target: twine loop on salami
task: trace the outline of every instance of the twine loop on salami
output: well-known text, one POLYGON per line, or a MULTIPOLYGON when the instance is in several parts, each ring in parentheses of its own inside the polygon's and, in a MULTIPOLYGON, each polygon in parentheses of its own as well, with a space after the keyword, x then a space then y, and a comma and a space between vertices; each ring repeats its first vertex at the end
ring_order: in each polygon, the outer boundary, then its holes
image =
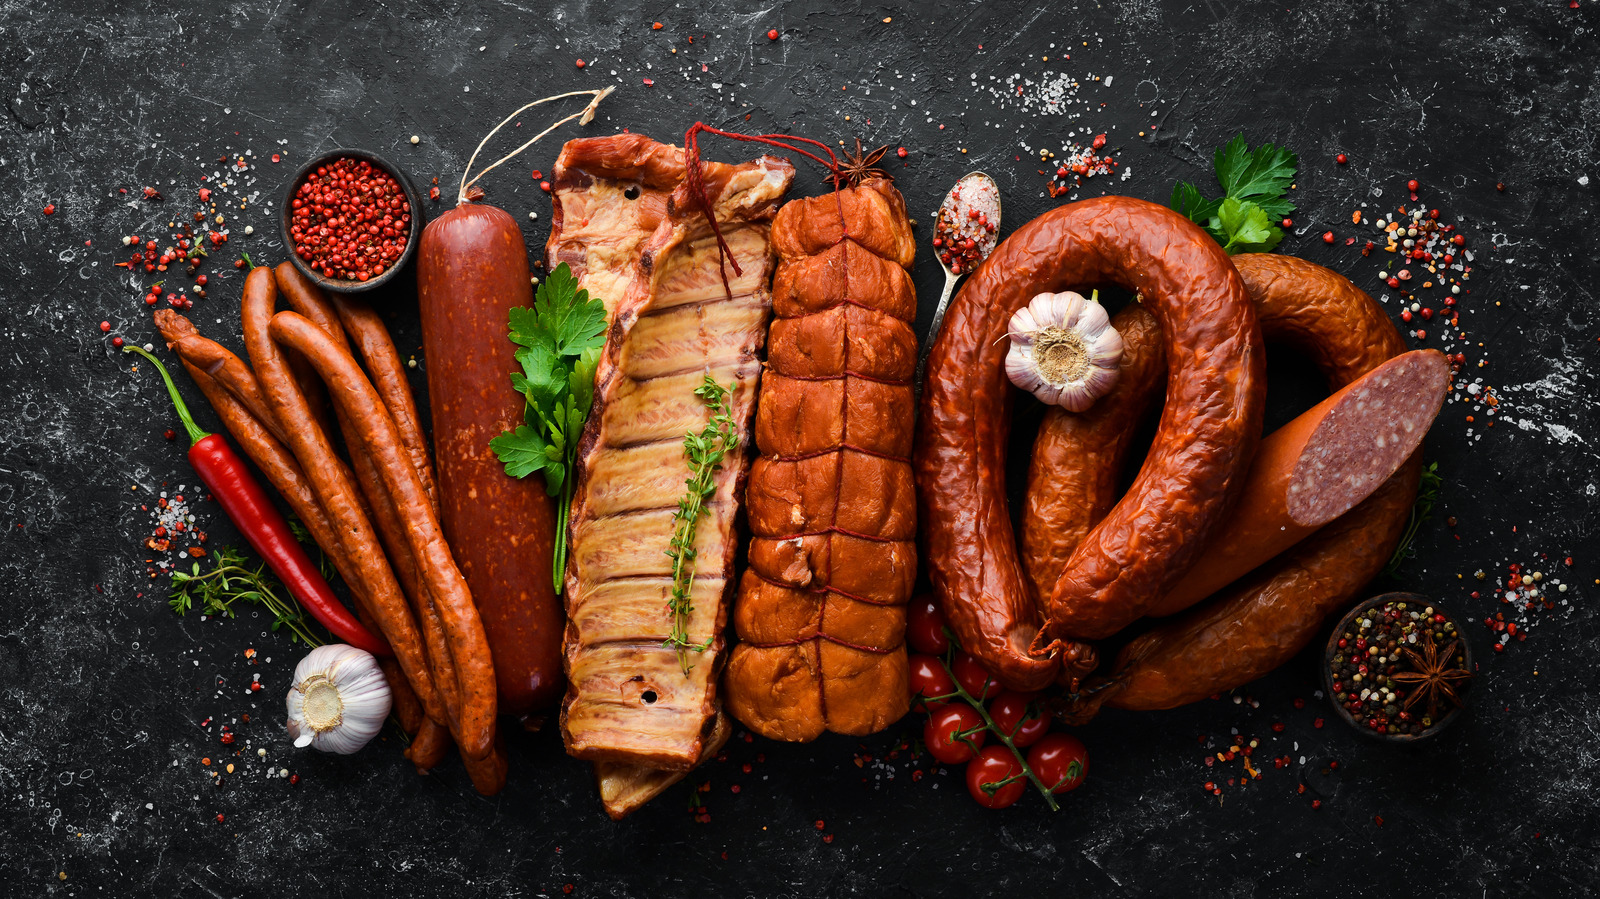
POLYGON ((524 105, 505 118, 481 140, 464 169, 458 194, 458 205, 469 201, 469 188, 490 171, 518 155, 557 128, 574 119, 579 119, 581 125, 589 124, 593 118, 598 104, 615 90, 614 85, 598 90, 572 91, 540 99, 524 105), (591 100, 583 110, 560 119, 511 152, 488 166, 469 179, 472 167, 478 155, 489 140, 502 128, 526 110, 548 102, 580 95, 592 96, 591 100))
MULTIPOLYGON (((693 198, 697 201, 717 242, 719 271, 724 288, 730 299, 732 295, 726 271, 727 264, 731 261, 735 274, 742 276, 742 270, 725 242, 705 184, 698 138, 701 133, 709 133, 741 141, 764 144, 788 151, 798 153, 824 166, 836 177, 839 173, 839 164, 833 150, 823 142, 803 137, 779 134, 746 135, 722 130, 697 121, 685 134, 684 145, 685 182, 693 198), (827 161, 795 144, 805 144, 817 147, 828 154, 827 161)), ((840 182, 835 180, 836 193, 840 188, 840 182)))

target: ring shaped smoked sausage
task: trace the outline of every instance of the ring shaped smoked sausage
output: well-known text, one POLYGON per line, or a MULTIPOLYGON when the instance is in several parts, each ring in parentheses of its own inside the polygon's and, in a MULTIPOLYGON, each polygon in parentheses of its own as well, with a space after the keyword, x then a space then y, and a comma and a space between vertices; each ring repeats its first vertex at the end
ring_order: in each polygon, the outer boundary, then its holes
POLYGON ((1116 196, 1070 203, 1029 222, 1003 242, 958 294, 931 352, 920 417, 916 477, 930 573, 936 593, 962 645, 1010 688, 1039 689, 1051 682, 1062 659, 1029 651, 1043 636, 1078 673, 1093 667, 1093 651, 1077 641, 1108 636, 1142 615, 1144 601, 1161 594, 1184 573, 1237 494, 1260 436, 1264 397, 1264 356, 1258 322, 1242 282, 1223 250, 1193 222, 1158 204, 1116 196), (1010 316, 1039 293, 1111 283, 1138 292, 1162 328, 1168 367, 1167 400, 1151 452, 1128 494, 1080 544, 1057 581, 1044 634, 1020 563, 1006 501, 1004 472, 1013 392, 1002 365, 1010 316))

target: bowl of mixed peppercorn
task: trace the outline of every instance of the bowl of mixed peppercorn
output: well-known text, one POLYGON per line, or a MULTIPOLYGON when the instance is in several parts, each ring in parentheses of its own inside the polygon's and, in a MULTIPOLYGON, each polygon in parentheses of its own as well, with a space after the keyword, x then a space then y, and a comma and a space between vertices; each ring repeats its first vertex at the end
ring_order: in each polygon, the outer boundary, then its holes
POLYGON ((1387 593, 1365 601, 1344 616, 1328 640, 1323 671, 1324 684, 1341 718, 1367 736, 1390 742, 1412 742, 1434 736, 1458 718, 1463 711, 1473 669, 1471 649, 1452 616, 1428 598, 1412 593, 1387 593))
POLYGON ((371 289, 390 281, 414 256, 422 227, 420 197, 402 171, 376 154, 361 150, 338 149, 309 160, 295 175, 280 212, 284 240, 292 262, 302 273, 326 289, 347 294, 371 289))

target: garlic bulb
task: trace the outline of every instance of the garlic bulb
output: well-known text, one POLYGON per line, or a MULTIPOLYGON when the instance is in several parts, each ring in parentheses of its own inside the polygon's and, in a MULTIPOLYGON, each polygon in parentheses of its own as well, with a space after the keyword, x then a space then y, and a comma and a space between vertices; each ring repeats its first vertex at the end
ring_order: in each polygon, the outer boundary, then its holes
POLYGON ((367 744, 381 729, 391 707, 391 691, 376 660, 369 652, 343 644, 330 644, 312 650, 296 667, 294 684, 287 697, 287 729, 297 748, 312 746, 320 750, 340 754, 353 754, 367 744))
POLYGON ((1059 405, 1073 412, 1083 412, 1117 383, 1123 346, 1121 335, 1112 327, 1104 306, 1072 291, 1039 295, 1012 316, 1007 333, 1011 341, 1005 361, 1006 372, 1012 383, 1048 404, 1059 405))

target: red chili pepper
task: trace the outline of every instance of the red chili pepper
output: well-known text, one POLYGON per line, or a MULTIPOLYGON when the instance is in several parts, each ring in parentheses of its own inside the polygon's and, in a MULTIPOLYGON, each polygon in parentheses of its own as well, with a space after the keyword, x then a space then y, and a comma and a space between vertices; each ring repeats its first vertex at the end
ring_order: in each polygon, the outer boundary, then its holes
POLYGON ((122 351, 137 353, 156 366, 192 443, 187 455, 192 467, 236 527, 296 599, 339 640, 377 655, 390 656, 393 652, 382 639, 373 635, 342 605, 297 540, 265 490, 248 471, 247 465, 219 434, 207 433, 197 426, 161 361, 138 346, 128 345, 122 351))

